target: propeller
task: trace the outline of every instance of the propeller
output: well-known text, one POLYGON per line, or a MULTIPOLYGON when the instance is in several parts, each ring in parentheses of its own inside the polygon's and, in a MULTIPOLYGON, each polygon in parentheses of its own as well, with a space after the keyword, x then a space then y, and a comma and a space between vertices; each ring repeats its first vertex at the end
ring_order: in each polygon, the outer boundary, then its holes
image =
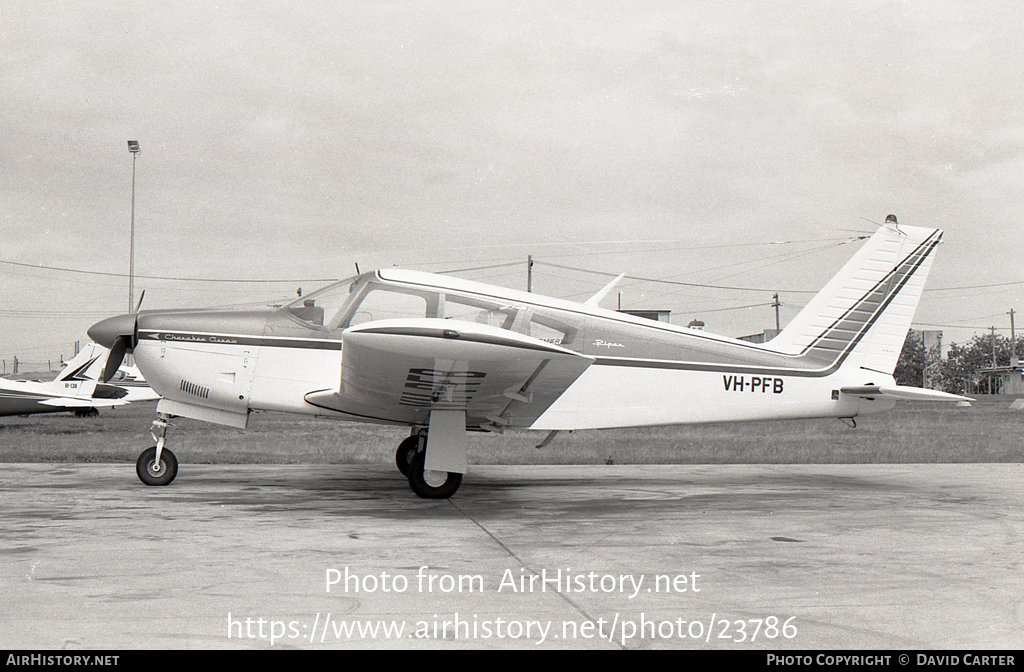
POLYGON ((101 382, 106 383, 115 375, 121 364, 124 359, 128 346, 128 338, 122 334, 116 338, 111 348, 102 373, 101 382))
POLYGON ((134 348, 135 341, 137 336, 137 319, 145 293, 144 289, 134 312, 105 320, 94 325, 88 331, 89 335, 95 341, 109 348, 110 352, 102 373, 101 382, 106 383, 114 376, 122 363, 128 350, 134 348))

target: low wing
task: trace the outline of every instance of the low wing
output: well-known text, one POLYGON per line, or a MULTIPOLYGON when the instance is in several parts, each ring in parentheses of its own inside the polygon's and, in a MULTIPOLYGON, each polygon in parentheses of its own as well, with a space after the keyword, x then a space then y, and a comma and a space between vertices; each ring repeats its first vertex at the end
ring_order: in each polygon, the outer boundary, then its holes
POLYGON ((966 402, 975 401, 972 398, 929 389, 906 386, 865 385, 839 388, 841 392, 849 395, 871 399, 880 396, 891 396, 898 399, 929 401, 949 401, 966 402))
POLYGON ((59 407, 72 409, 96 407, 110 407, 123 405, 129 402, 118 399, 106 399, 82 397, 56 397, 51 399, 41 400, 37 403, 48 406, 59 407))
POLYGON ((342 335, 342 369, 339 389, 310 392, 305 397, 310 404, 369 419, 407 424, 427 424, 431 410, 465 410, 467 428, 529 427, 595 360, 552 343, 488 325, 454 320, 419 318, 368 322, 348 329, 342 335))

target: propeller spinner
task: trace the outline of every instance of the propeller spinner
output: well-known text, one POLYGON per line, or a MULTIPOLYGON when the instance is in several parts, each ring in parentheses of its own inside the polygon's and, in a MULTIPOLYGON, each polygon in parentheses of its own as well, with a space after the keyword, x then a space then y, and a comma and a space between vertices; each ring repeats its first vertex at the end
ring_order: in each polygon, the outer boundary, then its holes
POLYGON ((135 344, 137 313, 131 313, 108 318, 95 324, 87 330, 87 334, 95 342, 111 350, 102 375, 102 382, 108 382, 114 375, 121 364, 127 351, 133 349, 135 344))

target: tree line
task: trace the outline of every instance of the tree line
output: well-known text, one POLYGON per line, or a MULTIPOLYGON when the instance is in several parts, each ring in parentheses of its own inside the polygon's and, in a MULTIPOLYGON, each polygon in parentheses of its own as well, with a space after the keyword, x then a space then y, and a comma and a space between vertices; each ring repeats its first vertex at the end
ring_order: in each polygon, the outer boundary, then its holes
MULTIPOLYGON (((894 376, 898 384, 919 387, 923 387, 926 374, 931 379, 933 388, 956 394, 980 394, 999 393, 999 389, 991 390, 992 380, 987 376, 975 375, 979 369, 993 367, 993 340, 995 347, 995 366, 1010 366, 1011 351, 1011 338, 997 334, 976 335, 966 344, 951 344, 944 359, 934 346, 928 353, 921 333, 909 330, 894 376)), ((1018 358, 1024 355, 1024 335, 1017 338, 1016 351, 1018 358)))

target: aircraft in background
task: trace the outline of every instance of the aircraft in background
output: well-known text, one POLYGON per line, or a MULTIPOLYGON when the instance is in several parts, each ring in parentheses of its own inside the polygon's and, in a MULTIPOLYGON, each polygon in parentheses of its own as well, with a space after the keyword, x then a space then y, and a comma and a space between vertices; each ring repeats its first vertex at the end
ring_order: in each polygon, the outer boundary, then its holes
POLYGON ((123 405, 135 401, 153 400, 160 398, 145 382, 136 367, 120 367, 110 377, 116 379, 116 384, 101 382, 108 360, 109 350, 95 343, 88 343, 75 357, 68 361, 53 381, 28 381, 0 379, 0 416, 24 415, 70 411, 80 416, 92 416, 98 414, 98 408, 123 405))
POLYGON ((122 362, 113 375, 106 379, 103 383, 115 386, 124 390, 126 394, 120 399, 126 403, 157 400, 161 397, 152 389, 137 366, 127 364, 122 362))
POLYGON ((87 331, 92 339, 112 349, 112 361, 131 351, 146 379, 162 397, 153 426, 156 445, 144 451, 136 462, 139 479, 150 485, 167 485, 177 474, 177 460, 165 445, 168 418, 180 416, 244 428, 253 412, 276 411, 411 427, 410 437, 399 445, 395 461, 417 496, 447 499, 459 488, 467 463, 467 432, 526 429, 555 431, 714 422, 832 417, 850 419, 891 409, 898 398, 968 402, 968 397, 896 385, 893 374, 942 232, 936 229, 889 226, 892 216, 774 340, 758 344, 606 310, 596 305, 608 288, 583 304, 440 275, 383 269, 354 276, 287 304, 256 309, 143 311, 102 320, 87 331))

